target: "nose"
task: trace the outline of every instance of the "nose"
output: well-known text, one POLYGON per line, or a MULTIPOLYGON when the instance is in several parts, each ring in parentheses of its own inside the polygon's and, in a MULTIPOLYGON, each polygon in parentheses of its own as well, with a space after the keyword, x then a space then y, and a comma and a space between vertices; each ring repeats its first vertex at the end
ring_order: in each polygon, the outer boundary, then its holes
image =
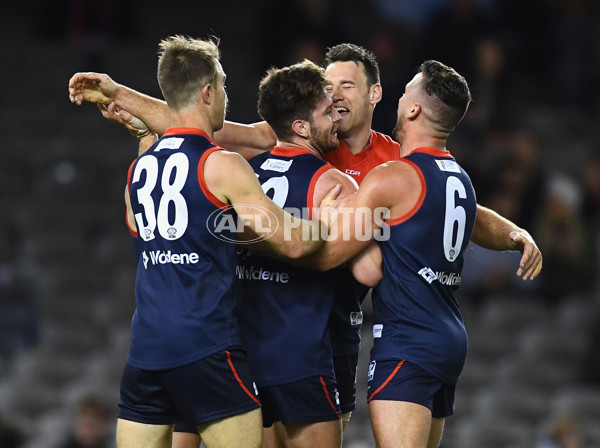
POLYGON ((342 89, 338 86, 332 86, 331 93, 332 100, 335 102, 335 101, 342 100, 343 98, 342 89))
POLYGON ((341 119, 341 116, 338 111, 334 108, 332 108, 331 116, 333 123, 335 123, 341 119))

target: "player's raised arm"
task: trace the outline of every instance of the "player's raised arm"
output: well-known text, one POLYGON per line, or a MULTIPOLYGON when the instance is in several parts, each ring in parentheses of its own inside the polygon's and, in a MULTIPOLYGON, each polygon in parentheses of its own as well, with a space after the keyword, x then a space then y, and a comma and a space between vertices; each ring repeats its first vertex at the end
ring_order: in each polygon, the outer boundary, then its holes
POLYGON ((159 135, 163 135, 166 130, 170 125, 170 115, 168 107, 165 101, 147 95, 115 82, 106 74, 91 72, 78 72, 73 75, 69 82, 69 99, 73 104, 81 105, 84 101, 107 105, 114 102, 118 108, 124 109, 144 122, 148 128, 159 135))
POLYGON ((543 262, 542 255, 533 238, 528 232, 492 210, 482 206, 478 206, 476 219, 471 240, 475 243, 484 248, 498 251, 510 250, 519 251, 523 254, 516 275, 520 277, 524 280, 532 280, 536 278, 541 271, 543 262))
POLYGON ((223 128, 214 134, 215 141, 222 147, 240 154, 247 160, 266 151, 273 149, 277 142, 276 136, 272 129, 267 122, 263 121, 251 124, 245 124, 229 121, 225 121, 223 128))

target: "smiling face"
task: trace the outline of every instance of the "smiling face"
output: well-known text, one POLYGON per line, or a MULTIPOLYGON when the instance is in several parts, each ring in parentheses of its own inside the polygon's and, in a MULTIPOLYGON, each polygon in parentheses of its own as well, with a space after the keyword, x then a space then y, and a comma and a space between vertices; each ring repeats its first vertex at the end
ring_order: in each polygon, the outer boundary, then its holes
POLYGON ((323 156, 336 149, 339 145, 339 141, 337 136, 338 124, 340 119, 340 115, 333 106, 331 98, 328 94, 319 103, 311 115, 310 126, 310 145, 323 156))
POLYGON ((327 91, 331 94, 334 107, 340 115, 338 131, 342 139, 349 132, 354 129, 364 127, 366 123, 369 128, 370 126, 374 107, 370 102, 371 88, 369 87, 363 64, 352 61, 337 61, 328 65, 325 72, 327 80, 327 91))

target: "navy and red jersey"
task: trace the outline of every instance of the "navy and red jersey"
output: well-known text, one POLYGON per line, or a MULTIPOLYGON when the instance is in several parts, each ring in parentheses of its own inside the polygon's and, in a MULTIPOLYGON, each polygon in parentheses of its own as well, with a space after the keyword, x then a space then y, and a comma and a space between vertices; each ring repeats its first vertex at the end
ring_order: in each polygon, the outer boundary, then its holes
POLYGON ((374 344, 371 353, 371 360, 405 359, 428 371, 445 383, 452 384, 456 383, 464 365, 467 348, 467 336, 464 324, 454 292, 460 286, 464 251, 470 240, 476 216, 476 197, 469 177, 448 152, 427 148, 419 148, 405 157, 401 163, 410 163, 421 176, 422 190, 419 204, 405 216, 390 220, 390 240, 379 242, 383 257, 383 277, 373 296, 374 333, 374 344))
MULTIPOLYGON (((242 250, 238 257, 237 276, 241 284, 241 298, 236 313, 244 346, 254 369, 257 386, 262 387, 279 385, 318 375, 334 379, 332 354, 327 324, 333 303, 337 282, 337 269, 326 272, 303 268, 250 251, 242 250)), ((333 167, 305 149, 276 147, 271 151, 257 156, 249 160, 266 194, 284 209, 297 214, 320 204, 313 204, 314 189, 317 181, 322 174, 333 167)))
POLYGON ((226 239, 235 240, 235 234, 227 235, 226 228, 219 239, 206 228, 209 217, 219 214, 237 219, 232 208, 215 197, 206 186, 203 173, 205 160, 213 152, 221 149, 202 130, 191 128, 171 128, 145 153, 136 159, 130 167, 128 178, 131 206, 136 219, 137 231, 132 230, 138 267, 135 289, 136 308, 132 321, 132 332, 128 363, 137 368, 149 370, 161 370, 176 367, 193 362, 229 347, 241 344, 233 314, 237 298, 237 284, 234 280, 235 264, 235 245, 226 239))

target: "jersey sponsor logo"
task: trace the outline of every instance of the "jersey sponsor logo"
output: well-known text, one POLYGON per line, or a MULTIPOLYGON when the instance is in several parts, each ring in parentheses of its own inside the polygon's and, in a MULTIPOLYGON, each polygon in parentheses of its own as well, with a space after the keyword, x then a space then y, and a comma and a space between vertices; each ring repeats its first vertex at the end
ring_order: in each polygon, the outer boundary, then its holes
POLYGON ((173 253, 170 250, 166 251, 155 250, 149 252, 149 257, 145 250, 142 254, 142 261, 146 270, 149 262, 153 265, 178 264, 196 264, 199 260, 199 255, 194 252, 181 254, 173 253))
POLYGON ((430 267, 424 267, 417 272, 430 284, 437 280, 440 284, 448 286, 460 286, 462 280, 460 274, 452 272, 451 273, 447 273, 443 271, 434 272, 430 267))
POLYGON ((345 173, 350 175, 353 176, 359 176, 361 175, 361 171, 354 170, 350 169, 346 169, 345 172, 345 173))
POLYGON ((368 368, 368 381, 372 381, 374 377, 376 366, 376 361, 371 361, 368 368))
POLYGON ((183 138, 175 137, 171 137, 169 138, 165 138, 160 141, 154 150, 156 153, 156 151, 160 151, 162 149, 177 149, 181 146, 184 141, 184 139, 183 138))
POLYGON ((455 161, 451 160, 438 160, 436 159, 435 161, 441 171, 459 173, 461 172, 459 166, 455 161))
POLYGON ((350 322, 352 326, 357 326, 362 324, 363 320, 363 315, 362 311, 358 311, 360 312, 351 312, 350 315, 350 322))
POLYGON ((240 280, 247 280, 268 281, 272 282, 285 284, 289 282, 290 277, 288 273, 284 272, 277 272, 266 270, 262 268, 257 269, 253 266, 249 267, 242 265, 236 265, 236 274, 240 280))
POLYGON ((373 337, 376 338, 381 338, 382 334, 383 326, 383 324, 374 324, 373 327, 373 337))
POLYGON ((293 160, 286 161, 277 159, 268 159, 264 161, 260 168, 263 170, 273 171, 280 172, 287 172, 291 166, 293 162, 293 160))

